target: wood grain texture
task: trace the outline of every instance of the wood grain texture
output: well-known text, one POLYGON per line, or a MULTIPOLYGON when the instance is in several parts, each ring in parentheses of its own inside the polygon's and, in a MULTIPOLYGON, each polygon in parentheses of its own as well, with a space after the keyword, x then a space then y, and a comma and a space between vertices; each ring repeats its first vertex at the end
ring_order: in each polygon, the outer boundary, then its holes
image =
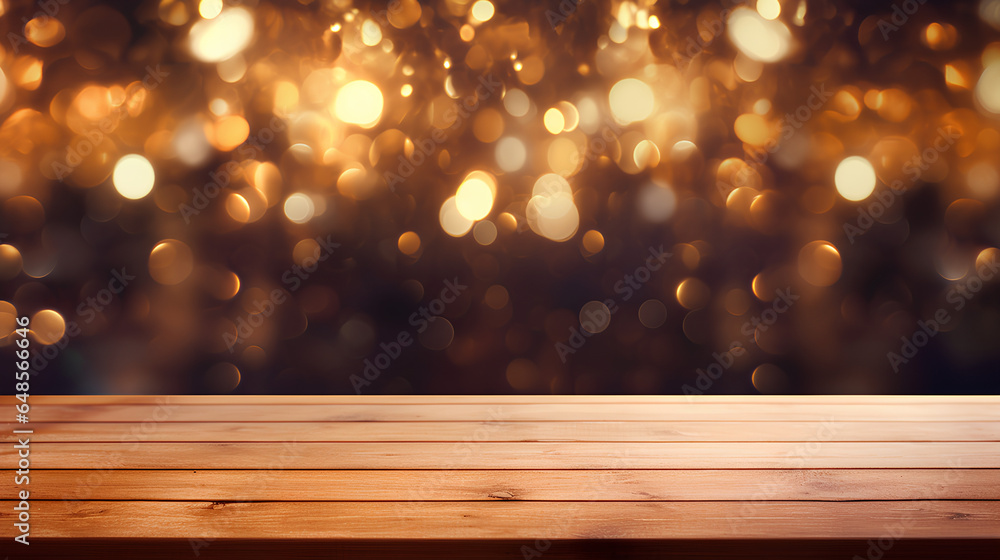
MULTIPOLYGON (((0 463, 5 498, 12 496, 17 457, 12 429, 31 429, 31 557, 254 558, 294 557, 437 558, 563 558, 870 557, 869 539, 884 540, 899 557, 973 556, 1000 549, 1000 397, 668 397, 426 396, 404 397, 245 397, 32 397, 31 425, 3 424, 0 463)), ((13 501, 0 504, 0 548, 13 537, 13 501)))
MULTIPOLYGON (((779 501, 755 502, 563 502, 558 507, 542 502, 252 502, 230 503, 194 502, 68 502, 40 501, 33 508, 37 538, 179 538, 210 539, 247 537, 289 539, 340 538, 402 539, 407 538, 493 539, 665 539, 772 538, 779 532, 783 538, 878 538, 889 534, 890 524, 899 523, 903 535, 924 538, 1000 538, 1000 503, 977 501, 832 502, 779 501)), ((0 502, 0 538, 13 537, 13 502, 0 502)))
MULTIPOLYGON (((120 470, 98 471, 80 470, 37 470, 32 497, 45 500, 188 501, 498 501, 760 501, 765 500, 802 501, 957 500, 1000 500, 1000 469, 835 469, 831 470, 775 469, 707 470, 511 470, 120 470)), ((0 476, 13 478, 13 471, 3 471, 0 476)))
MULTIPOLYGON (((314 469, 595 469, 612 468, 623 469, 872 468, 990 468, 1000 465, 1000 442, 825 442, 657 443, 500 443, 487 442, 431 443, 390 442, 374 443, 323 443, 290 441, 278 443, 92 443, 84 445, 73 443, 39 443, 32 445, 33 467, 39 469, 265 469, 285 468, 314 469)), ((16 466, 18 452, 9 445, 0 448, 0 467, 9 468, 16 466)))
MULTIPOLYGON (((519 442, 805 442, 823 435, 840 442, 867 442, 1000 441, 1000 422, 921 422, 916 430, 913 422, 835 422, 835 429, 828 429, 823 422, 755 422, 752 426, 736 421, 606 422, 302 422, 289 427, 286 423, 249 421, 245 422, 163 422, 145 426, 122 422, 67 423, 36 423, 33 441, 40 442, 280 442, 293 438, 301 442, 455 442, 468 441, 519 442)), ((15 442, 14 424, 6 424, 0 432, 0 441, 15 442)))

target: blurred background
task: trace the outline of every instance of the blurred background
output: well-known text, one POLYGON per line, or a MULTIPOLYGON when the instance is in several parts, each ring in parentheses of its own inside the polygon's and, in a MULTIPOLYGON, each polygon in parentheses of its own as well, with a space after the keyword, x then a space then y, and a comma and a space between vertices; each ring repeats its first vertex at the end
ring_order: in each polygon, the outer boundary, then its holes
POLYGON ((998 288, 1000 163, 1000 0, 952 2, 792 0, 696 1, 264 0, 1 0, 0 14, 0 353, 13 365, 16 316, 31 318, 32 393, 288 394, 719 394, 892 393, 967 394, 1000 392, 1000 292, 998 288))

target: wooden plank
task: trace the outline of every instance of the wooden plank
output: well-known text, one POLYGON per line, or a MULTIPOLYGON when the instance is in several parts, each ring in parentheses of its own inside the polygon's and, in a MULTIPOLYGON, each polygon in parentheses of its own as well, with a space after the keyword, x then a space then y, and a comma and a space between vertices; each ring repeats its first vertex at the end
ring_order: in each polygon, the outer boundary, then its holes
MULTIPOLYGON (((318 538, 425 539, 603 539, 626 538, 657 539, 782 538, 822 539, 886 537, 898 525, 897 535, 913 538, 1000 538, 1000 501, 790 502, 571 502, 556 506, 543 502, 401 502, 379 503, 335 502, 264 502, 242 503, 181 502, 37 502, 32 504, 32 536, 37 539, 54 538, 181 538, 188 539, 251 538, 310 539, 318 538)), ((14 501, 0 503, 0 538, 13 538, 14 501)))
MULTIPOLYGON (((536 404, 540 403, 573 404, 608 403, 615 404, 754 404, 769 405, 794 403, 801 404, 875 404, 880 405, 953 403, 966 404, 1000 404, 1000 397, 984 395, 804 395, 800 396, 764 395, 162 395, 31 395, 31 403, 42 405, 71 404, 99 405, 114 404, 185 404, 244 405, 253 404, 282 406, 308 404, 508 404, 536 404)), ((12 395, 0 395, 0 405, 12 405, 19 401, 12 395)))
MULTIPOLYGON (((932 498, 938 500, 1000 500, 1000 469, 848 469, 826 470, 608 470, 580 471, 412 470, 359 471, 263 470, 121 470, 99 471, 75 470, 34 470, 31 496, 35 500, 266 501, 472 501, 495 500, 534 501, 793 501, 912 500, 932 498)), ((13 470, 0 473, 4 481, 13 479, 13 470)))
POLYGON ((174 560, 178 558, 260 560, 292 558, 299 560, 329 560, 333 558, 376 560, 480 560, 501 558, 509 560, 606 560, 610 559, 675 560, 743 559, 750 560, 847 560, 855 557, 918 560, 994 558, 1000 541, 994 539, 944 539, 916 538, 887 541, 892 550, 888 553, 864 539, 631 539, 518 540, 514 539, 479 540, 465 539, 260 539, 252 538, 195 540, 185 539, 33 539, 31 547, 20 547, 17 558, 38 558, 46 560, 65 560, 122 558, 152 560, 174 560))
MULTIPOLYGON (((1000 442, 804 442, 695 443, 685 442, 657 443, 506 443, 498 442, 420 443, 398 442, 366 443, 323 443, 290 441, 281 443, 43 443, 31 444, 32 469, 105 468, 155 469, 257 469, 279 464, 284 468, 315 469, 634 469, 789 468, 1000 468, 1000 442)), ((17 457, 13 446, 1 446, 0 467, 16 466, 17 457)))
MULTIPOLYGON (((834 422, 831 426, 820 422, 682 422, 512 422, 496 423, 474 422, 303 422, 294 424, 263 422, 166 422, 146 425, 117 422, 70 423, 32 423, 32 442, 251 442, 285 441, 293 437, 298 441, 333 442, 423 441, 434 442, 484 441, 501 442, 562 441, 615 442, 669 442, 809 441, 824 433, 832 441, 1000 441, 1000 422, 922 422, 916 429, 913 422, 834 422)), ((7 423, 0 431, 0 441, 15 442, 18 436, 11 431, 20 427, 7 423)))
POLYGON ((166 422, 247 421, 294 422, 341 421, 516 421, 529 422, 552 421, 820 421, 856 421, 971 422, 1000 420, 1000 406, 993 404, 973 404, 929 402, 925 404, 901 404, 890 407, 876 404, 792 404, 775 405, 706 403, 693 406, 679 403, 661 404, 616 404, 597 402, 590 404, 463 404, 433 405, 411 404, 377 405, 358 404, 275 406, 271 405, 102 405, 32 405, 31 418, 34 422, 166 422))

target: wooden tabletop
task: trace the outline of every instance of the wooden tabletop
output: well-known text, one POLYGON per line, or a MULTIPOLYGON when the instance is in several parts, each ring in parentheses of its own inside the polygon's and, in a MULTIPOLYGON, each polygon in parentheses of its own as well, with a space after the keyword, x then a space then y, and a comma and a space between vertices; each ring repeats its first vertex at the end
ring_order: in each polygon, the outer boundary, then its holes
POLYGON ((1000 397, 560 397, 556 396, 332 397, 38 397, 31 397, 30 424, 6 423, 0 457, 5 490, 0 508, 0 550, 14 558, 143 557, 151 558, 358 557, 427 558, 732 557, 928 558, 1000 552, 1000 397), (17 449, 17 438, 30 437, 30 547, 14 544, 17 449))

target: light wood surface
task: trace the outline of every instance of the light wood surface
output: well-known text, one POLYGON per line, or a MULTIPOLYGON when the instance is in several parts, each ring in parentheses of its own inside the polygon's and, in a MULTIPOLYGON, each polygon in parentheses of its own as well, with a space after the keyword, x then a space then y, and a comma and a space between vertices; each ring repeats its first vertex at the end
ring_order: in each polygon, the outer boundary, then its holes
MULTIPOLYGON (((15 429, 31 429, 31 557, 260 558, 286 557, 487 558, 733 557, 869 557, 869 540, 891 543, 890 551, 907 557, 974 556, 1000 547, 1000 397, 895 397, 861 396, 769 397, 555 397, 535 396, 305 397, 32 396, 31 424, 4 423, 0 459, 4 491, 0 508, 0 533, 6 554, 14 534, 15 429)), ((13 397, 0 397, 0 403, 13 406, 13 397)))

